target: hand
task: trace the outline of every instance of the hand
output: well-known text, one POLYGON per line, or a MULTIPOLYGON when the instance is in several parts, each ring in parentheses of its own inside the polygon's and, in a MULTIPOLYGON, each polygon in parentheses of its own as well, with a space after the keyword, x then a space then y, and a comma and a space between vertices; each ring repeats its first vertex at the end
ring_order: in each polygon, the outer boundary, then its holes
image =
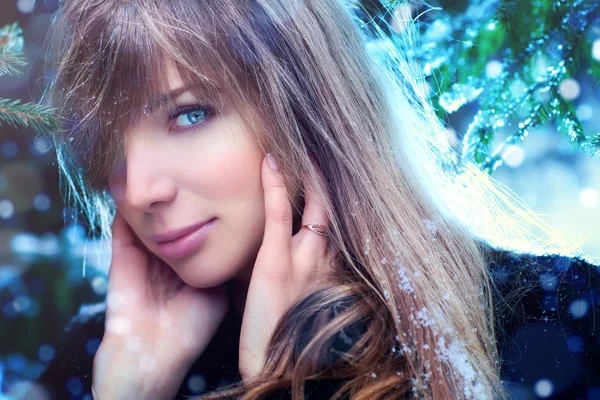
POLYGON ((173 398, 190 366, 204 350, 216 332, 230 306, 223 286, 207 289, 196 289, 184 283, 170 266, 149 251, 141 242, 118 210, 113 224, 112 257, 108 280, 107 305, 105 319, 105 332, 100 346, 94 358, 92 386, 97 397, 113 400, 140 398, 173 398))
MULTIPOLYGON (((266 156, 262 163, 262 178, 265 200, 266 222, 263 241, 254 266, 246 300, 240 337, 239 361, 240 373, 244 380, 254 377, 262 368, 267 344, 280 317, 296 302, 318 284, 320 279, 325 279, 330 270, 329 264, 334 255, 328 251, 329 239, 303 227, 292 237, 293 214, 281 173, 270 168, 266 156)), ((328 226, 328 221, 325 211, 315 195, 313 188, 308 185, 305 195, 305 207, 302 219, 302 225, 316 223, 328 226)), ((323 178, 318 176, 322 183, 323 178)))

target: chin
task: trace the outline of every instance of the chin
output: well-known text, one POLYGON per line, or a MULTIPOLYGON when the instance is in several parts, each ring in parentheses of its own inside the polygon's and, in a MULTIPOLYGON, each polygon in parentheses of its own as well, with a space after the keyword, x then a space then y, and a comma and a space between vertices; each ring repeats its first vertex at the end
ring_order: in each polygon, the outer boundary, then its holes
POLYGON ((222 285, 231 279, 194 279, 186 280, 182 278, 183 281, 190 286, 199 289, 206 289, 216 287, 222 285))
MULTIPOLYGON (((248 243, 239 240, 232 242, 230 246, 214 248, 210 249, 205 247, 195 254, 186 259, 166 261, 185 283, 190 286, 199 289, 215 287, 226 283, 237 277, 241 274, 246 275, 250 273, 256 259, 261 243, 260 241, 248 243), (246 269, 250 267, 250 272, 246 269)), ((205 243, 208 247, 209 242, 205 243)))
POLYGON ((174 270, 182 280, 183 282, 192 287, 200 289, 215 287, 221 285, 230 280, 235 276, 235 271, 228 272, 229 268, 225 265, 202 262, 195 262, 193 257, 182 264, 170 264, 174 270))
POLYGON ((223 284, 233 278, 234 274, 225 274, 217 273, 214 270, 210 271, 201 271, 197 270, 184 271, 182 272, 176 271, 183 282, 192 287, 200 289, 207 288, 215 287, 223 284))

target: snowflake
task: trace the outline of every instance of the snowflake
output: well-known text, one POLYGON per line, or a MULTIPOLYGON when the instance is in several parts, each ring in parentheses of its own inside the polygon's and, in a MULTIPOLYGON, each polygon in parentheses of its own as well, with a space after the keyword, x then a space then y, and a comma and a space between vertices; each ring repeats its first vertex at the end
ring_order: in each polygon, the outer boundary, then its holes
POLYGON ((437 228, 436 224, 432 221, 428 219, 423 220, 423 221, 426 227, 432 236, 436 234, 437 232, 437 228))
POLYGON ((414 292, 414 288, 412 286, 404 268, 400 267, 397 271, 401 279, 401 284, 400 282, 399 288, 407 292, 408 293, 412 293, 414 292))
POLYGON ((438 339, 437 346, 440 350, 436 349, 435 351, 438 356, 438 359, 449 362, 459 374, 463 377, 465 384, 463 390, 466 398, 481 399, 487 399, 485 388, 477 379, 478 374, 475 371, 469 360, 467 352, 464 345, 460 340, 456 339, 453 340, 449 347, 446 347, 444 336, 438 339))
POLYGON ((417 318, 422 326, 426 327, 427 326, 433 325, 435 324, 435 320, 434 320, 428 315, 428 311, 426 307, 424 307, 419 311, 417 313, 417 318))

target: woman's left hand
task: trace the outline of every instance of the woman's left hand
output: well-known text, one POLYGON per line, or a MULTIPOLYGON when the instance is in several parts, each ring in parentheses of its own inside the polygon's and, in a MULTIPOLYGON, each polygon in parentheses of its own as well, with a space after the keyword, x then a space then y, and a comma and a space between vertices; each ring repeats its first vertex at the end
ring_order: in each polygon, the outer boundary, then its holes
MULTIPOLYGON (((266 222, 263 241, 254 266, 245 304, 241 332, 239 352, 239 367, 242 378, 246 380, 256 376, 262 367, 266 353, 266 347, 277 323, 284 313, 304 295, 309 293, 321 279, 326 279, 331 270, 329 265, 333 255, 328 250, 329 239, 305 228, 300 229, 296 234, 292 236, 293 215, 281 172, 271 169, 265 156, 262 163, 262 180, 264 191, 266 222)), ((302 225, 315 223, 329 226, 325 211, 315 195, 313 188, 307 183, 304 212, 302 218, 302 225)))

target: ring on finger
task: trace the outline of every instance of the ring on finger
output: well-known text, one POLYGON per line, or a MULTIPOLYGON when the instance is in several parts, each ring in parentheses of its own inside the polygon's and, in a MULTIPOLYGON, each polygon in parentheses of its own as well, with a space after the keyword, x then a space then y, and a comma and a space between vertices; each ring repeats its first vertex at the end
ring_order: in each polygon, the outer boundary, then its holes
POLYGON ((318 234, 322 236, 329 237, 328 229, 326 225, 320 224, 305 224, 307 225, 302 225, 302 227, 305 227, 318 234))

